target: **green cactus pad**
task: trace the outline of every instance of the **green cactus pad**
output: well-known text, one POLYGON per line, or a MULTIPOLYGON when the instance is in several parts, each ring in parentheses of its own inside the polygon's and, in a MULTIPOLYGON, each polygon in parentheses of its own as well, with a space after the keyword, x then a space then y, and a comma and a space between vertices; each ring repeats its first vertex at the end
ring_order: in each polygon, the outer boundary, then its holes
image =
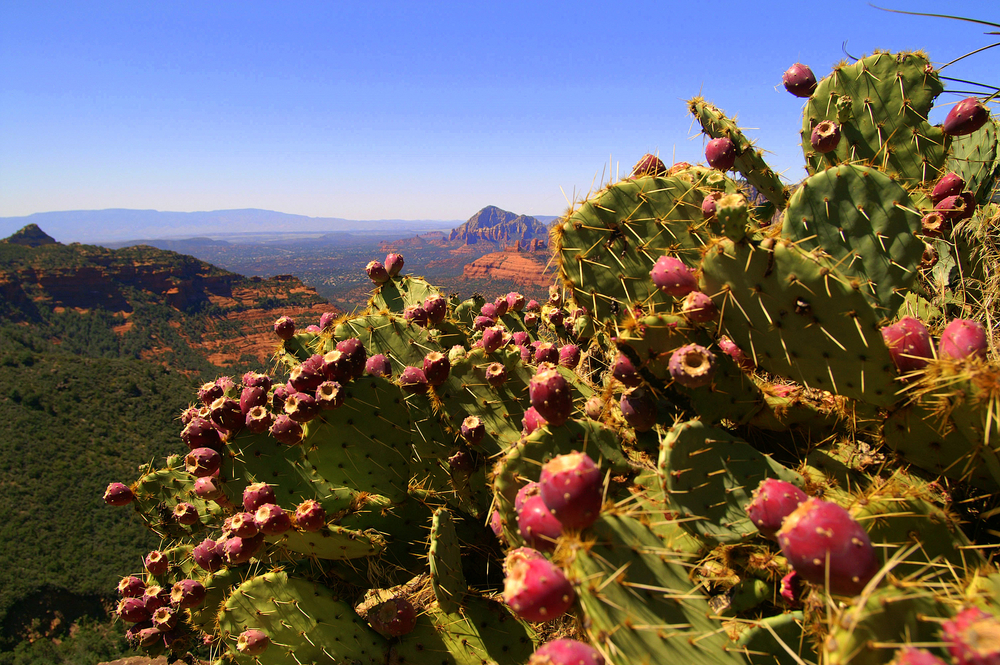
POLYGON ((313 487, 300 475, 299 462, 302 451, 299 446, 290 447, 277 441, 267 433, 255 434, 245 430, 230 441, 227 447, 231 454, 223 456, 220 477, 233 479, 225 484, 224 489, 233 504, 242 506, 242 493, 245 486, 258 482, 265 482, 273 487, 277 504, 287 509, 292 508, 306 498, 315 498, 313 487))
POLYGON ((406 321, 402 316, 391 312, 368 315, 346 320, 334 328, 333 337, 327 345, 327 351, 338 342, 350 338, 359 338, 364 346, 368 356, 383 354, 387 356, 392 364, 393 375, 397 375, 407 366, 422 366, 423 358, 432 351, 441 352, 445 349, 437 339, 442 335, 441 331, 426 329, 414 323, 406 321))
POLYGON ((149 470, 132 487, 135 498, 134 504, 137 512, 145 519, 150 527, 162 537, 173 538, 183 538, 204 532, 206 528, 219 527, 225 516, 225 511, 217 502, 203 500, 193 493, 195 478, 185 470, 183 458, 179 455, 171 455, 166 460, 166 465, 163 469, 149 470), (178 524, 172 517, 172 511, 178 503, 189 503, 195 507, 199 515, 199 522, 191 526, 178 524))
POLYGON ((924 182, 934 182, 943 172, 947 140, 940 127, 930 125, 926 119, 935 99, 943 90, 943 85, 926 57, 918 53, 893 54, 882 52, 861 59, 854 63, 838 65, 831 74, 819 82, 804 110, 801 137, 809 172, 817 173, 835 164, 844 162, 868 164, 898 175, 911 187, 924 182), (814 152, 810 139, 814 126, 825 120, 836 122, 841 128, 841 139, 835 150, 826 154, 814 152))
POLYGON ((888 406, 895 402, 894 365, 880 334, 880 317, 873 311, 863 294, 852 287, 851 282, 827 261, 784 240, 734 244, 726 239, 721 239, 707 250, 703 264, 703 280, 723 314, 722 329, 760 367, 776 375, 790 377, 810 387, 864 400, 879 406, 888 406))
POLYGON ((724 430, 706 426, 699 419, 674 425, 662 439, 658 464, 665 492, 672 507, 680 513, 685 527, 700 536, 719 543, 735 543, 756 535, 758 531, 746 514, 746 505, 751 501, 751 494, 764 479, 770 477, 801 485, 801 477, 756 450, 744 441, 724 430))
POLYGON ((788 193, 780 178, 765 162, 762 154, 743 133, 736 124, 719 109, 699 96, 688 101, 689 112, 699 121, 705 134, 714 139, 721 138, 729 138, 736 147, 738 155, 734 167, 778 210, 783 210, 788 199, 788 193))
POLYGON ((378 554, 385 548, 386 540, 383 535, 373 530, 358 532, 335 525, 328 525, 316 532, 310 532, 290 530, 277 536, 269 536, 266 540, 290 552, 326 560, 358 559, 378 554))
POLYGON ((325 586, 290 576, 286 572, 270 572, 247 580, 238 586, 226 600, 218 616, 219 636, 229 651, 232 661, 242 664, 283 665, 294 659, 301 663, 324 662, 384 665, 387 657, 387 642, 359 618, 352 607, 336 598, 325 586), (257 657, 241 655, 236 648, 238 636, 249 628, 261 630, 269 637, 271 643, 265 652, 257 657))
POLYGON ((424 278, 409 275, 399 275, 376 287, 369 301, 369 310, 374 312, 388 311, 401 314, 407 306, 422 306, 425 300, 430 297, 441 295, 438 289, 429 284, 424 278))
POLYGON ((447 509, 441 508, 434 513, 431 529, 429 551, 428 555, 431 573, 431 587, 442 611, 449 613, 457 611, 462 606, 462 600, 468 587, 462 568, 462 562, 458 539, 452 515, 447 509))
POLYGON ((782 228, 782 236, 797 243, 804 250, 820 249, 831 256, 841 274, 862 284, 862 293, 873 296, 873 304, 882 315, 891 316, 902 305, 904 296, 916 279, 924 250, 924 243, 914 235, 921 232, 921 221, 906 191, 888 176, 872 168, 843 164, 818 173, 805 180, 790 199, 782 228))
POLYGON ((793 611, 764 618, 750 623, 746 630, 738 636, 737 644, 751 665, 800 665, 804 662, 819 662, 805 629, 805 620, 803 611, 793 611))

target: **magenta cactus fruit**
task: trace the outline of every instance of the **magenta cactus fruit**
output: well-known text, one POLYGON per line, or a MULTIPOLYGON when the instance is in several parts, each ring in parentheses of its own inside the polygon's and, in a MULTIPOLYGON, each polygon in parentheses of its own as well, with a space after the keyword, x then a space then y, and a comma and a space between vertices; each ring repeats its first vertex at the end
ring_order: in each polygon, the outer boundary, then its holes
POLYGON ((903 647, 897 651, 889 665, 946 665, 944 661, 926 650, 912 647, 903 647))
POLYGON ((277 535, 283 533, 291 528, 291 520, 290 515, 283 510, 280 506, 272 503, 267 503, 258 507, 254 515, 254 520, 260 532, 266 535, 277 535))
POLYGON ((525 436, 529 435, 537 429, 546 425, 548 421, 533 407, 529 407, 524 413, 522 420, 522 431, 525 436))
POLYGON ((797 604, 802 587, 800 574, 793 570, 782 577, 779 586, 779 595, 787 602, 791 604, 797 604))
POLYGON ((489 365, 485 372, 485 377, 488 384, 494 387, 499 387, 506 383, 508 376, 507 369, 502 363, 496 362, 489 365))
POLYGON ((281 443, 290 446, 300 444, 304 436, 304 431, 301 424, 297 422, 287 415, 282 414, 275 417, 269 431, 272 436, 281 443))
POLYGON ((310 532, 316 532, 323 528, 326 524, 326 515, 325 511, 319 502, 312 499, 308 499, 297 505, 295 513, 295 524, 301 529, 310 532))
POLYGON ((223 530, 226 535, 244 538, 250 538, 257 535, 259 529, 255 520, 254 514, 250 512, 240 512, 227 518, 223 524, 223 530))
POLYGON ((906 373, 915 371, 923 368, 933 359, 934 353, 929 333, 921 321, 912 317, 904 317, 896 323, 882 328, 881 333, 884 341, 897 368, 901 372, 906 373))
POLYGON ((468 416, 463 421, 460 427, 460 433, 463 439, 471 445, 476 445, 481 442, 486 433, 485 425, 478 416, 468 416))
POLYGON ((239 403, 235 400, 228 397, 220 397, 212 403, 209 414, 211 421, 219 428, 228 432, 234 433, 239 431, 245 425, 245 416, 240 407, 239 403))
POLYGON ((103 496, 105 503, 112 506, 122 506, 127 505, 134 500, 134 495, 130 488, 122 483, 118 482, 112 482, 107 487, 103 496))
POLYGON ((164 632, 171 630, 176 627, 179 618, 175 609, 167 606, 163 606, 152 612, 151 619, 153 624, 159 631, 164 632))
POLYGON ((199 478, 213 475, 220 468, 222 459, 220 454, 215 450, 211 448, 198 448, 189 452, 185 457, 185 468, 187 472, 199 478))
POLYGON ((682 303, 682 312, 688 320, 694 323, 705 323, 715 320, 718 315, 718 310, 716 306, 709 296, 697 290, 691 292, 686 295, 682 303))
POLYGON ((664 163, 657 156, 647 153, 641 157, 637 163, 632 168, 629 178, 632 179, 645 176, 654 176, 659 177, 667 174, 667 169, 664 163))
POLYGON ((202 384, 198 391, 198 397, 202 404, 209 406, 216 400, 224 396, 224 389, 214 381, 202 384))
POLYGON ((329 410, 338 408, 343 404, 344 398, 344 392, 340 383, 335 381, 325 381, 316 389, 315 400, 321 410, 329 410))
POLYGON ((350 381, 353 377, 353 370, 350 360, 346 354, 336 349, 323 354, 322 373, 322 377, 327 380, 334 381, 344 384, 350 381))
POLYGON ((213 500, 221 503, 225 501, 221 483, 216 475, 196 478, 192 492, 198 497, 206 501, 213 500))
POLYGON ((658 258, 650 272, 651 278, 654 284, 660 291, 675 297, 682 297, 698 288, 697 279, 692 270, 680 260, 673 256, 665 255, 658 258))
POLYGON ((484 350, 488 353, 492 353, 498 349, 503 345, 503 341, 504 333, 503 329, 496 327, 488 327, 483 332, 482 340, 484 350))
POLYGON ((599 420, 603 414, 606 404, 604 398, 600 395, 595 394, 590 397, 585 404, 584 411, 588 418, 595 420, 599 420))
POLYGON ((784 72, 782 79, 783 85, 787 91, 797 97, 804 98, 810 97, 815 90, 817 83, 816 77, 809 67, 800 63, 795 63, 784 72))
POLYGON ((423 363, 423 371, 429 385, 436 387, 442 385, 449 377, 451 366, 447 356, 437 351, 433 351, 425 356, 423 363))
POLYGON ((248 629, 240 634, 237 639, 237 651, 242 654, 249 656, 258 656, 264 653, 270 645, 270 638, 263 632, 256 629, 248 629))
POLYGON ((563 310, 557 308, 547 311, 546 317, 550 325, 555 327, 559 327, 563 325, 565 317, 563 310))
POLYGON ((146 607, 142 599, 134 597, 127 597, 118 602, 116 611, 119 617, 124 621, 130 623, 136 623, 148 621, 151 615, 149 610, 146 607))
POLYGON ((148 553, 144 560, 144 566, 148 573, 152 575, 157 576, 165 574, 169 567, 169 562, 166 556, 161 551, 155 550, 148 553))
POLYGON ((443 296, 438 295, 429 297, 424 300, 423 307, 426 313, 430 324, 437 324, 444 320, 448 309, 448 300, 443 296))
POLYGON ((518 312, 523 310, 525 306, 525 296, 517 292, 511 292, 506 295, 507 306, 508 305, 508 310, 518 312))
POLYGON ((412 305, 405 307, 403 314, 404 320, 411 322, 421 327, 426 327, 429 322, 429 317, 422 305, 412 305))
POLYGON ((117 586, 118 593, 122 598, 133 597, 141 597, 145 591, 146 585, 142 580, 134 576, 128 576, 121 579, 117 586))
POLYGON ((854 596, 859 593, 879 569, 878 557, 865 530, 839 505, 816 498, 808 498, 786 517, 777 536, 782 552, 794 569, 807 581, 820 585, 829 583, 828 590, 834 594, 854 596))
POLYGON ((365 372, 370 375, 385 378, 391 377, 391 365, 389 359, 383 354, 375 354, 367 359, 365 366, 365 372))
POLYGON ((506 579, 503 593, 504 601, 516 614, 527 621, 540 622, 549 621, 563 615, 570 607, 576 598, 573 588, 560 569, 536 552, 532 555, 524 552, 524 548, 520 548, 509 553, 505 561, 506 579))
POLYGON ((953 665, 1000 665, 1000 621, 994 616, 977 607, 970 607, 959 612, 952 618, 942 623, 942 637, 953 660, 953 665))
POLYGON ((264 482, 258 482, 247 486, 244 490, 242 498, 244 509, 248 512, 253 513, 262 505, 270 503, 275 503, 276 499, 273 487, 264 482))
POLYGON ((537 373, 529 382, 529 396, 532 407, 536 410, 539 415, 554 426, 559 426, 567 421, 572 412, 572 394, 567 380, 555 369, 545 369, 537 373))
POLYGON ((262 386, 245 386, 241 392, 239 403, 241 413, 245 415, 253 408, 259 406, 266 406, 268 399, 268 389, 262 386))
POLYGON ((371 260, 366 266, 365 271, 371 281, 377 284, 382 284, 390 280, 390 276, 384 265, 380 262, 376 260, 371 260))
POLYGON ((953 172, 949 172, 942 176, 935 184, 930 196, 931 200, 935 205, 947 197, 960 195, 965 188, 965 181, 961 176, 953 172))
POLYGON ((223 567, 224 561, 222 554, 222 549, 216 541, 207 538, 194 547, 192 551, 192 557, 197 566, 209 572, 213 572, 223 567))
POLYGON ((642 384, 642 378, 631 359, 623 353, 619 353, 611 368, 613 377, 627 387, 636 387, 642 384))
POLYGON ((688 344, 674 351, 668 364, 668 370, 672 378, 679 384, 688 388, 699 388, 710 384, 714 375, 716 367, 714 354, 707 349, 697 344, 688 344))
POLYGON ((319 322, 319 327, 322 331, 331 326, 331 325, 336 319, 339 313, 335 312, 324 312, 321 316, 319 322))
POLYGON ((938 346, 938 357, 959 360, 972 357, 985 361, 988 345, 988 341, 985 329, 981 323, 972 320, 954 319, 946 327, 942 333, 938 346))
POLYGON ((711 192, 706 194, 702 202, 701 208, 704 219, 711 219, 715 217, 717 209, 717 203, 725 194, 721 192, 711 192))
POLYGON ((293 318, 286 316, 282 316, 276 320, 273 327, 275 335, 285 341, 290 340, 295 335, 295 324, 293 318))
POLYGON ((160 607, 168 605, 171 601, 169 590, 155 584, 147 586, 142 597, 143 602, 147 610, 151 613, 160 607))
POLYGON ((627 423, 635 430, 641 432, 649 431, 657 422, 657 411, 655 403, 647 390, 641 387, 637 387, 626 391, 622 394, 619 404, 622 414, 627 423))
POLYGON ((814 150, 819 153, 828 153, 835 150, 840 141, 841 135, 840 126, 836 123, 828 120, 824 120, 816 125, 810 136, 810 142, 814 150))
POLYGON ((487 302, 482 305, 480 309, 480 313, 481 315, 490 319, 495 322, 498 317, 497 308, 495 303, 487 302))
POLYGON ((539 315, 535 312, 527 311, 524 316, 524 324, 527 328, 532 329, 537 328, 539 321, 539 315))
POLYGON ((207 590, 201 583, 196 580, 190 579, 185 579, 179 581, 173 585, 170 592, 171 604, 178 609, 183 609, 196 607, 203 602, 207 594, 207 590))
POLYGON ((349 367, 351 371, 350 376, 351 379, 361 377, 364 372, 366 363, 367 353, 360 339, 355 337, 343 340, 337 343, 335 350, 339 351, 346 356, 349 367))
POLYGON ((557 364, 559 360, 559 355, 558 350, 554 344, 549 342, 537 342, 533 343, 534 349, 534 361, 537 363, 550 363, 557 364))
POLYGON ((575 368, 579 364, 581 357, 581 352, 579 346, 575 344, 565 344, 559 348, 559 356, 558 365, 571 369, 575 368))
POLYGON ((368 617, 369 622, 373 629, 387 637, 398 637, 408 634, 416 627, 418 612, 412 603, 406 598, 401 595, 378 604, 369 610, 368 617))
POLYGON ((728 337, 723 334, 717 343, 720 350, 735 361, 740 368, 746 371, 753 371, 756 367, 754 361, 748 356, 728 337))
POLYGON ((989 111, 981 101, 975 97, 968 97, 957 103, 948 114, 942 126, 944 133, 950 136, 961 136, 974 133, 984 126, 989 119, 989 111))
POLYGON ((244 374, 242 378, 242 382, 245 387, 263 387, 265 391, 270 390, 272 383, 271 377, 267 375, 251 371, 244 374))
POLYGON ((185 502, 180 502, 174 506, 172 513, 174 520, 183 525, 190 526, 196 524, 199 520, 199 514, 196 508, 192 504, 185 502))
POLYGON ((489 317, 480 315, 475 317, 473 325, 473 329, 476 331, 482 331, 490 327, 495 323, 494 319, 489 317))
POLYGON ((559 638, 546 643, 539 647, 530 658, 527 665, 605 665, 605 659, 594 647, 579 641, 567 638, 559 638))
POLYGON ((526 500, 530 497, 540 495, 539 483, 531 480, 519 489, 515 496, 514 505, 515 512, 520 512, 526 500))
POLYGON ((958 220, 963 218, 967 215, 968 201, 960 194, 946 197, 936 204, 934 211, 938 213, 946 220, 958 220))
POLYGON ((521 507, 517 512, 517 521, 521 536, 529 546, 542 551, 554 551, 555 542, 562 533, 563 526, 548 509, 536 488, 536 493, 528 496, 523 501, 521 507))
POLYGON ((732 140, 726 137, 712 139, 707 143, 705 151, 706 160, 711 167, 724 172, 732 169, 738 156, 737 149, 732 140))
POLYGON ((800 488, 788 482, 772 478, 765 478, 754 491, 750 502, 746 508, 747 515, 763 536, 776 541, 776 535, 786 517, 792 513, 808 497, 800 488))
POLYGON ((507 301, 505 296, 498 296, 494 301, 495 315, 498 317, 503 316, 507 313, 509 309, 509 305, 507 301))
POLYGON ((559 455, 551 459, 543 466, 538 483, 540 494, 546 506, 557 520, 565 527, 576 529, 586 529, 598 518, 603 500, 603 477, 600 469, 586 453, 575 451, 569 454, 559 455))
POLYGON ((283 409, 288 417, 297 423, 305 423, 312 419, 319 413, 320 407, 317 403, 315 397, 311 394, 300 392, 295 392, 286 397, 283 409))
POLYGON ((417 367, 409 366, 404 369, 399 378, 399 385, 407 394, 422 394, 427 392, 429 385, 427 378, 423 370, 417 367))
POLYGON ((404 264, 404 260, 403 256, 397 253, 390 253, 385 256, 384 266, 389 276, 395 276, 399 274, 404 264))
POLYGON ((223 446, 221 434, 218 429, 207 419, 200 417, 194 417, 183 429, 180 436, 190 449, 205 447, 219 449, 223 446))
POLYGON ((225 540, 222 545, 223 555, 226 561, 230 565, 240 565, 248 562, 263 542, 263 534, 259 534, 253 537, 231 537, 225 540))

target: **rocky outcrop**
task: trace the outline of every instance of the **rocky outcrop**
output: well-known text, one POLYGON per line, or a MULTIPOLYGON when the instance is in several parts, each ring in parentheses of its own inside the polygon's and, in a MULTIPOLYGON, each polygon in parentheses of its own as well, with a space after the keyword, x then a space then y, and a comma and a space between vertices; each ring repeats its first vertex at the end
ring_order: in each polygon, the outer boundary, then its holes
POLYGON ((471 263, 465 265, 463 272, 463 279, 478 280, 492 280, 510 282, 525 288, 536 287, 544 287, 552 284, 555 278, 555 270, 551 267, 545 270, 549 258, 547 254, 531 254, 512 252, 494 252, 483 256, 471 263))
POLYGON ((548 236, 548 231, 546 226, 533 217, 515 214, 492 206, 487 206, 475 214, 461 226, 453 230, 448 237, 451 242, 458 241, 468 245, 475 244, 484 241, 504 246, 511 245, 519 241, 524 245, 534 240, 545 242, 548 236))
POLYGON ((0 240, 0 242, 31 247, 36 247, 51 244, 56 244, 56 240, 49 236, 35 224, 29 224, 24 227, 7 238, 0 240))

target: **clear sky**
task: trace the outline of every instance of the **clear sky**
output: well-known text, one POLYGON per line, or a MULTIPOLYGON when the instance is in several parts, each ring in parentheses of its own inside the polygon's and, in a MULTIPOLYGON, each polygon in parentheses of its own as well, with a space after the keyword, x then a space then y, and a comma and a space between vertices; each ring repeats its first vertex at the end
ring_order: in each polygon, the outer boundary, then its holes
MULTIPOLYGON (((644 152, 657 152, 666 160, 703 161, 703 143, 686 112, 684 100, 700 93, 739 120, 791 182, 803 175, 799 138, 802 102, 781 89, 781 72, 799 60, 823 77, 847 53, 857 56, 876 50, 924 49, 939 64, 1000 39, 982 34, 991 28, 963 22, 886 13, 858 0, 823 2, 684 1, 568 2, 305 2, 223 2, 57 2, 0 0, 0 217, 70 209, 134 208, 184 211, 255 207, 307 215, 367 219, 464 219, 489 203, 518 213, 554 215, 619 169, 625 173, 644 152)), ((912 11, 942 12, 1000 22, 1000 6, 986 1, 883 0, 882 5, 912 11)), ((951 76, 1000 85, 999 47, 948 67, 951 76)), ((939 97, 938 123, 959 95, 939 97)))

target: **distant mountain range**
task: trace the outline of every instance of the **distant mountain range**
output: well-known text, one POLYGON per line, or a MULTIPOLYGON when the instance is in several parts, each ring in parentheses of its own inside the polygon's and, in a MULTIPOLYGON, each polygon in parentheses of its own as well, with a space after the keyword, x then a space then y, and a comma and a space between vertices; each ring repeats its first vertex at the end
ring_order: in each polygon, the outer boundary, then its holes
MULTIPOLYGON (((343 232, 386 234, 448 230, 460 224, 463 220, 352 220, 340 218, 312 217, 258 209, 223 210, 202 212, 174 212, 150 210, 109 209, 90 211, 65 211, 45 212, 19 217, 0 217, 0 238, 30 224, 36 224, 61 242, 108 243, 144 239, 173 239, 200 236, 221 237, 260 234, 330 233, 343 232)), ((555 217, 543 216, 536 218, 545 223, 555 217)))

